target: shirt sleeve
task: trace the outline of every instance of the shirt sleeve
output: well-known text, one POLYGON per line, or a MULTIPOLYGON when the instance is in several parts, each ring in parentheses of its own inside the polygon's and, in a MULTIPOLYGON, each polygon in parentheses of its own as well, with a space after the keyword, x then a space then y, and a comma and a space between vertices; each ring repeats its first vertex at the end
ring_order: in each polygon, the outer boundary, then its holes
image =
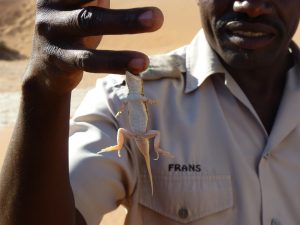
POLYGON ((121 203, 133 193, 136 183, 136 173, 134 170, 135 159, 128 149, 121 149, 122 157, 119 158, 117 152, 110 152, 101 154, 97 154, 101 149, 116 144, 116 137, 119 124, 114 115, 122 104, 116 93, 116 88, 108 78, 97 82, 97 86, 87 94, 71 121, 70 127, 69 148, 69 165, 70 181, 74 196, 76 208, 80 211, 88 225, 98 225, 104 214, 115 209, 121 203))

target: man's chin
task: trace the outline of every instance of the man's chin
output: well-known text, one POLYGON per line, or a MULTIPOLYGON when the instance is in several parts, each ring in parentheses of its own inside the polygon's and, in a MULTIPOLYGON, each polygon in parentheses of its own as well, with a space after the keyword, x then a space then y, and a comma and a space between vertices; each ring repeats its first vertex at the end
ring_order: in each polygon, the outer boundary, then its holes
POLYGON ((266 52, 262 52, 262 54, 258 53, 260 52, 250 50, 230 51, 227 50, 224 54, 220 56, 222 61, 226 68, 230 67, 231 68, 237 70, 257 70, 267 68, 271 66, 272 66, 274 59, 274 54, 267 54, 266 52))

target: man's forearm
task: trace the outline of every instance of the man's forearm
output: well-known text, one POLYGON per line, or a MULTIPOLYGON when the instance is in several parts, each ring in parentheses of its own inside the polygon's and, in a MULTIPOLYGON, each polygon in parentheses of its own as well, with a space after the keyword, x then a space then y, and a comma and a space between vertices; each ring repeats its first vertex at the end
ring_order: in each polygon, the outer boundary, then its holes
POLYGON ((70 187, 68 171, 68 142, 69 120, 69 113, 71 93, 66 94, 59 96, 51 95, 39 90, 38 86, 32 85, 25 85, 23 89, 22 98, 18 119, 8 151, 6 159, 1 173, 0 194, 0 225, 41 224, 61 224, 65 225, 74 224, 74 206, 72 192, 70 187))

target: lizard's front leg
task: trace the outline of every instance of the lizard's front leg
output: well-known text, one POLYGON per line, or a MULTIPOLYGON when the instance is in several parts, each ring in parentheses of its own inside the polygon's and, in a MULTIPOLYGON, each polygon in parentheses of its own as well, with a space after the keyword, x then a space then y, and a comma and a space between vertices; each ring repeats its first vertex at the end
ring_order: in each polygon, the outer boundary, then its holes
POLYGON ((115 116, 116 118, 120 116, 125 110, 128 102, 126 101, 124 102, 123 102, 119 110, 116 114, 115 116))
POLYGON ((158 103, 158 101, 153 99, 151 99, 145 96, 141 96, 141 100, 145 103, 151 105, 157 105, 158 103))
POLYGON ((117 137, 117 145, 112 146, 105 148, 98 152, 98 154, 100 154, 106 152, 114 151, 118 151, 118 156, 121 157, 121 153, 120 152, 123 147, 125 139, 125 136, 133 136, 133 133, 123 128, 119 128, 118 130, 117 137))

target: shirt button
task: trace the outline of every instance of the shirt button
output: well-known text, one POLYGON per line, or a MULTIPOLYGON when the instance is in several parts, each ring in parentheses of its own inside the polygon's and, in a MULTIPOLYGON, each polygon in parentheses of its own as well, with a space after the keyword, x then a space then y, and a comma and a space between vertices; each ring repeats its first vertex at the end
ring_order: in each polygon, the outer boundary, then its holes
POLYGON ((271 221, 271 225, 280 225, 279 221, 277 219, 273 218, 271 221))
POLYGON ((179 208, 178 215, 181 219, 186 219, 188 217, 189 213, 188 214, 188 209, 184 208, 181 208, 180 210, 179 208))

